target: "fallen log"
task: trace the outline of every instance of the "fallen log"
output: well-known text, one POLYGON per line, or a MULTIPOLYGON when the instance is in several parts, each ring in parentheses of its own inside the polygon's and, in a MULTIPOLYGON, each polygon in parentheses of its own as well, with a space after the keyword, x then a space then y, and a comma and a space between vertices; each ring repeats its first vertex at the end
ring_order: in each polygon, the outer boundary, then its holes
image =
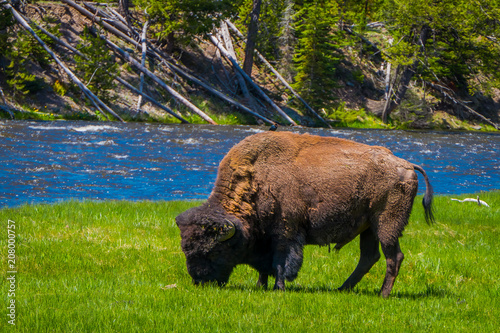
MULTIPOLYGON (((301 102, 302 102, 308 111, 329 127, 331 128, 331 126, 301 97, 280 74, 265 58, 257 49, 253 50, 261 62, 262 61, 266 67, 268 67, 283 85, 301 102)), ((228 20, 226 20, 227 25, 245 42, 245 37, 233 23, 228 20)))
POLYGON ((233 65, 236 70, 240 72, 240 73, 251 86, 253 88, 260 94, 262 98, 272 106, 275 111, 284 118, 292 125, 296 126, 297 125, 293 119, 292 119, 271 100, 258 85, 254 83, 252 79, 246 74, 236 61, 213 35, 209 35, 210 40, 233 65))
MULTIPOLYGON (((203 119, 211 124, 217 125, 217 123, 211 119, 208 115, 194 105, 175 90, 169 86, 149 70, 143 66, 126 52, 124 51, 115 44, 107 39, 105 36, 98 34, 100 38, 104 40, 109 47, 121 58, 125 61, 131 64, 146 75, 152 79, 163 88, 176 99, 182 103, 192 111, 199 115, 203 119)), ((92 29, 94 33, 98 33, 93 29, 92 29)))
MULTIPOLYGON (((113 26, 120 31, 124 33, 129 33, 133 34, 132 30, 131 32, 129 28, 129 27, 121 22, 112 19, 110 20, 103 21, 113 26)), ((84 5, 93 15, 94 16, 98 15, 104 17, 109 16, 104 13, 104 12, 90 4, 91 3, 84 2, 84 5)), ((99 19, 102 20, 102 18, 99 19)))
POLYGON ((4 110, 6 112, 10 115, 11 119, 14 119, 15 118, 14 114, 6 104, 4 105, 0 105, 0 110, 4 110))
POLYGON ((10 115, 11 119, 14 119, 14 114, 10 109, 8 105, 4 94, 0 86, 0 94, 2 98, 3 104, 6 106, 0 105, 0 109, 4 110, 5 111, 10 115))
POLYGON ((175 113, 174 111, 167 107, 163 105, 150 96, 140 91, 124 80, 119 77, 114 78, 125 87, 131 91, 143 97, 150 102, 165 111, 179 120, 183 123, 188 123, 190 122, 175 113))
POLYGON ((211 93, 227 102, 244 111, 252 115, 253 116, 258 118, 269 124, 274 124, 275 122, 266 118, 255 112, 249 108, 239 103, 231 98, 227 96, 215 89, 211 87, 207 84, 193 76, 189 74, 177 66, 171 63, 164 61, 166 66, 175 71, 187 79, 198 85, 202 87, 211 93))
MULTIPOLYGON (((103 102, 84 85, 64 63, 57 56, 42 40, 36 33, 14 8, 9 4, 4 4, 4 8, 10 9, 14 17, 22 27, 28 31, 38 42, 46 51, 66 73, 70 78, 85 94, 94 104, 99 109, 101 107, 118 119, 123 122, 126 122, 103 102)), ((103 112, 104 116, 106 114, 103 112)))

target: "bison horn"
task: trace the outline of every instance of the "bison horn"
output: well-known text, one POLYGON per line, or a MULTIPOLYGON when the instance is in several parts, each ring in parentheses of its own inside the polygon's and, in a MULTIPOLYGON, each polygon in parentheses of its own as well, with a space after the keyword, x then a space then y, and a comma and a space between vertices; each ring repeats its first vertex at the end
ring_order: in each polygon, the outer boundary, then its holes
POLYGON ((217 237, 217 241, 222 242, 223 242, 229 239, 234 236, 236 228, 234 224, 230 221, 226 219, 227 224, 225 224, 222 230, 225 232, 221 235, 217 237))

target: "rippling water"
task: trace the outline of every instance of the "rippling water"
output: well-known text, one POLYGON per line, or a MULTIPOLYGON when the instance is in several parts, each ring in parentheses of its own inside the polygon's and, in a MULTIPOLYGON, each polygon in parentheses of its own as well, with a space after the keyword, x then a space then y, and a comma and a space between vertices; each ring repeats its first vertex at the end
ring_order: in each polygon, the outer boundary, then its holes
MULTIPOLYGON (((245 137, 267 129, 267 127, 235 126, 143 124, 131 123, 48 122, 4 121, 0 123, 0 162, 2 166, 0 177, 0 207, 17 205, 25 203, 52 202, 69 199, 113 199, 144 200, 203 199, 208 197, 216 177, 218 164, 231 147, 245 137)), ((286 128, 297 132, 345 138, 373 145, 382 145, 392 150, 394 154, 424 167, 430 177, 436 193, 470 193, 483 190, 500 189, 500 135, 480 133, 434 132, 334 129, 286 128)))

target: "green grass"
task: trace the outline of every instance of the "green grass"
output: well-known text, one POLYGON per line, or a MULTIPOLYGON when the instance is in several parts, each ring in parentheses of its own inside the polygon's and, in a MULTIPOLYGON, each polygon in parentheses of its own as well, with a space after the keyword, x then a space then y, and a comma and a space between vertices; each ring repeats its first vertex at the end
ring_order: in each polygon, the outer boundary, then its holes
MULTIPOLYGON (((492 208, 480 207, 473 203, 452 202, 448 196, 437 196, 435 202, 436 224, 429 226, 423 221, 423 210, 418 197, 410 222, 400 242, 405 258, 391 295, 387 300, 377 296, 385 274, 385 260, 380 260, 357 286, 353 292, 341 293, 335 291, 354 269, 359 256, 358 241, 353 241, 338 252, 329 253, 328 247, 306 246, 304 264, 296 281, 287 283, 286 293, 256 289, 257 272, 246 266, 239 266, 232 275, 227 286, 223 288, 213 286, 197 287, 193 285, 185 267, 185 259, 180 247, 180 236, 174 220, 176 215, 201 202, 80 202, 70 201, 53 205, 28 205, 13 209, 0 209, 1 232, 2 280, 7 281, 7 220, 16 221, 16 330, 23 332, 256 332, 470 332, 494 332, 500 327, 499 260, 500 191, 479 194, 492 208)), ((11 326, 7 323, 8 285, 4 283, 2 293, 3 314, 0 318, 0 331, 12 331, 11 326)))

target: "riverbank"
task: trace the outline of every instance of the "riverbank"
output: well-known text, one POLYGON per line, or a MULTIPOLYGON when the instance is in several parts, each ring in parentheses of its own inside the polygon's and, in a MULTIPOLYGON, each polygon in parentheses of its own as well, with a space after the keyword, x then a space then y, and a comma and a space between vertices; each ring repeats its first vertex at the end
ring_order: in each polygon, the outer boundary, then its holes
MULTIPOLYGON (((327 119, 328 123, 334 128, 377 129, 408 130, 415 129, 415 125, 411 121, 403 122, 396 120, 385 123, 379 118, 363 110, 347 110, 336 119, 327 119)), ((445 112, 436 112, 432 117, 431 121, 427 122, 421 123, 418 129, 424 130, 449 131, 492 132, 499 132, 492 125, 465 120, 461 120, 445 112)), ((103 120, 98 117, 79 112, 71 113, 64 115, 50 112, 50 110, 27 107, 26 109, 11 109, 13 117, 0 110, 0 119, 11 120, 33 120, 48 121, 65 120, 70 121, 74 120, 95 121, 103 120)), ((212 114, 208 109, 207 113, 220 125, 243 125, 256 124, 248 119, 246 116, 237 112, 225 114, 212 114)), ((161 118, 141 117, 139 116, 132 119, 124 118, 128 122, 169 124, 180 123, 170 118, 161 118)), ((200 117, 188 117, 193 124, 203 124, 205 123, 200 117)))
MULTIPOLYGON (((415 83, 410 84, 404 101, 392 114, 387 123, 381 122, 380 111, 385 104, 384 95, 386 87, 381 72, 384 62, 382 58, 359 54, 349 46, 339 50, 342 56, 335 73, 336 86, 333 93, 334 98, 315 110, 326 122, 310 113, 306 107, 290 92, 265 65, 257 60, 252 73, 252 78, 274 104, 284 112, 280 116, 267 100, 250 88, 250 97, 244 96, 238 87, 233 69, 219 54, 217 48, 199 36, 187 45, 179 44, 168 52, 157 45, 163 56, 224 95, 251 109, 266 119, 287 124, 292 122, 283 118, 284 114, 299 125, 307 127, 324 127, 443 130, 496 131, 492 125, 478 121, 470 112, 457 112, 453 103, 444 102, 415 83)), ((5 59, 0 59, 0 66, 4 62, 4 71, 0 73, 0 86, 5 94, 0 110, 0 118, 8 119, 53 120, 115 120, 115 116, 96 108, 49 56, 30 58, 29 54, 44 52, 28 35, 9 27, 8 31, 10 38, 19 42, 18 48, 27 54, 22 63, 26 71, 12 78, 5 59), (22 50, 30 44, 33 50, 22 50)), ((251 115, 242 108, 217 97, 191 79, 172 71, 172 66, 163 67, 155 60, 148 59, 148 65, 158 77, 159 82, 147 77, 144 92, 188 122, 196 124, 206 123, 207 119, 192 110, 198 110, 218 124, 231 125, 241 124, 252 125, 269 123, 251 115), (189 100, 191 107, 164 90, 159 81, 165 82, 189 100)), ((94 90, 119 117, 128 122, 178 123, 179 121, 157 106, 145 101, 138 107, 138 96, 120 83, 110 80, 111 74, 97 73, 97 69, 81 70, 83 60, 46 36, 45 40, 90 89, 101 81, 110 81, 101 89, 94 90)), ((83 51, 87 44, 99 42, 84 34, 84 29, 94 23, 68 2, 62 3, 56 1, 33 4, 24 7, 26 17, 40 24, 57 35, 69 46, 83 51)), ((100 55, 100 61, 108 60, 114 62, 115 74, 136 88, 140 85, 139 72, 115 53, 109 51, 100 55)), ((488 98, 479 94, 466 103, 482 110, 483 116, 495 122, 498 118, 499 92, 494 89, 492 95, 488 98)), ((386 39, 387 30, 375 29, 366 36, 373 39, 373 46, 386 39)), ((114 34, 107 32, 107 37, 131 53, 138 47, 125 42, 114 34)), ((233 34, 233 42, 237 56, 241 59, 244 49, 242 42, 233 34)), ((144 24, 142 13, 133 8, 132 14, 140 25, 144 24)), ((89 51, 106 49, 106 45, 92 46, 89 51)), ((100 9, 113 8, 112 3, 100 9)), ((97 68, 104 66, 101 62, 97 68)), ((85 54, 89 57, 96 54, 85 54)), ((150 42, 156 42, 153 37, 150 42)))
MULTIPOLYGON (((500 313, 498 276, 500 272, 496 262, 500 255, 497 243, 500 236, 500 191, 479 193, 490 208, 467 202, 461 203, 449 200, 454 196, 435 196, 436 224, 428 226, 424 221, 421 197, 417 197, 410 221, 400 242, 405 258, 390 298, 385 300, 377 296, 385 271, 384 259, 379 261, 351 293, 339 293, 335 291, 355 268, 359 254, 358 241, 353 241, 339 251, 330 253, 326 247, 306 246, 304 264, 296 280, 288 284, 285 294, 255 288, 258 274, 246 265, 237 267, 225 288, 194 286, 186 270, 184 255, 181 250, 179 232, 174 219, 181 212, 202 202, 196 201, 158 201, 136 202, 124 201, 82 202, 70 201, 52 205, 26 205, 13 209, 0 209, 0 220, 5 234, 0 240, 3 261, 7 266, 8 244, 12 244, 13 267, 4 266, 4 277, 14 276, 14 283, 4 284, 3 295, 13 302, 16 328, 21 332, 46 331, 142 332, 147 331, 306 331, 329 332, 333 326, 339 331, 399 331, 464 332, 472 329, 482 332, 494 332, 499 324, 500 313), (9 294, 9 287, 16 292, 9 294)), ((455 197, 477 197, 473 194, 455 197)), ((6 316, 4 327, 10 325, 6 316)))

